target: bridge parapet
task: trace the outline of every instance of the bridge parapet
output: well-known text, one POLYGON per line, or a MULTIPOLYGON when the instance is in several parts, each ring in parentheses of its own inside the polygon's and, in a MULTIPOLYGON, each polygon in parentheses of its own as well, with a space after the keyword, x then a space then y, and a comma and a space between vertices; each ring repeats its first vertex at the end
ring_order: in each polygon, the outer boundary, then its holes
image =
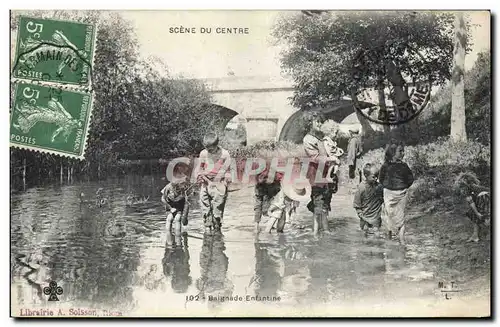
POLYGON ((280 76, 242 76, 240 77, 232 76, 226 77, 201 79, 201 81, 205 83, 210 93, 230 93, 253 92, 269 92, 281 90, 282 91, 293 91, 293 85, 292 81, 280 76))

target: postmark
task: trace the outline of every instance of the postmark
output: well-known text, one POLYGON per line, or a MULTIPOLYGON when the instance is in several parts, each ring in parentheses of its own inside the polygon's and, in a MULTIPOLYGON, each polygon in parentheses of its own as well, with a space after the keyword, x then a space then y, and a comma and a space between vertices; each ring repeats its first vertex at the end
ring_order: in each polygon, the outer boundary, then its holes
POLYGON ((417 117, 429 103, 432 87, 432 80, 431 75, 426 73, 429 65, 418 51, 407 48, 406 55, 393 55, 375 48, 370 50, 361 50, 355 58, 352 75, 356 85, 356 93, 353 97, 354 107, 366 118, 375 123, 386 125, 397 125, 406 123, 417 117), (366 110, 357 104, 361 102, 367 102, 375 104, 366 110), (412 70, 412 65, 419 66, 412 70))
POLYGON ((12 71, 12 78, 18 79, 51 83, 66 84, 85 87, 90 87, 92 76, 92 66, 95 50, 96 28, 93 24, 26 17, 19 17, 18 32, 16 44, 16 53, 12 71))
POLYGON ((66 89, 29 83, 20 83, 16 85, 10 120, 10 146, 80 159, 84 159, 84 155, 91 116, 93 98, 92 94, 66 89))

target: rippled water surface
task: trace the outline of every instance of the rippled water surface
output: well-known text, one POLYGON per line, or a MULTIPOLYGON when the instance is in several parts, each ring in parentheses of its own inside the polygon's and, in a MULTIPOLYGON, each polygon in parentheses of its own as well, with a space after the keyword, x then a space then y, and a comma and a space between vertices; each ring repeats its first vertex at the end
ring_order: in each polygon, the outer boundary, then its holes
POLYGON ((59 299, 76 307, 102 307, 118 309, 126 314, 141 309, 164 312, 168 309, 203 308, 209 312, 224 309, 228 302, 208 301, 207 296, 279 296, 280 300, 266 303, 267 307, 278 306, 308 307, 316 304, 357 301, 369 299, 396 300, 406 292, 413 296, 432 295, 436 288, 436 264, 441 250, 432 235, 418 235, 410 228, 408 232, 409 245, 405 248, 395 242, 364 235, 359 230, 359 223, 352 208, 352 195, 344 188, 333 198, 330 224, 334 232, 314 239, 311 234, 311 215, 302 203, 293 222, 286 225, 283 235, 261 233, 256 237, 253 228, 253 189, 247 187, 229 194, 221 235, 205 236, 200 215, 194 196, 188 224, 181 238, 167 237, 165 230, 165 216, 160 200, 160 191, 165 183, 150 176, 67 185, 32 188, 11 196, 12 287, 14 294, 12 301, 24 305, 47 301, 41 291, 52 279, 65 289, 59 299), (96 208, 92 201, 98 187, 103 187, 108 204, 101 208, 96 208), (149 202, 126 207, 127 194, 149 196, 149 202), (85 193, 89 203, 80 204, 80 192, 85 193))

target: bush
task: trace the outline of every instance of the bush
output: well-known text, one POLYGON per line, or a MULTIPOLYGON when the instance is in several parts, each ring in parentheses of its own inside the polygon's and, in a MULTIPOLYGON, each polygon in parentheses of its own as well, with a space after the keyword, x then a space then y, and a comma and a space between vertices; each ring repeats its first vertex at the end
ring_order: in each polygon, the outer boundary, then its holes
POLYGON ((262 141, 257 143, 250 146, 242 147, 236 149, 230 150, 231 156, 239 159, 250 158, 258 158, 270 159, 275 157, 284 158, 303 157, 305 153, 302 145, 287 141, 262 141))

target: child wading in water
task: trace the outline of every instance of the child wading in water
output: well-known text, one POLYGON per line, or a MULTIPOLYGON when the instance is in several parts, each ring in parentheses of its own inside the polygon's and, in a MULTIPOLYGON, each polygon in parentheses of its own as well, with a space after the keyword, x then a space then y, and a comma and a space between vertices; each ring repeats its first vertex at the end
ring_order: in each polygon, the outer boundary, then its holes
POLYGON ((206 233, 210 233, 213 231, 220 231, 222 223, 222 219, 228 194, 228 185, 232 179, 228 168, 231 160, 229 152, 225 149, 219 146, 219 139, 216 133, 211 133, 206 134, 203 140, 204 150, 202 150, 199 156, 201 160, 201 169, 198 175, 198 179, 201 183, 200 194, 200 201, 203 215, 205 230, 206 233))
MULTIPOLYGON (((336 140, 338 132, 338 128, 337 123, 331 120, 327 120, 322 126, 322 131, 324 135, 323 141, 327 156, 329 157, 332 162, 330 166, 326 177, 328 180, 332 195, 338 191, 338 186, 339 182, 338 177, 338 171, 340 164, 339 157, 345 154, 343 150, 337 146, 336 140)), ((327 203, 330 204, 331 198, 328 200, 327 198, 327 203)))
POLYGON ((259 225, 263 216, 266 216, 268 212, 271 200, 280 192, 281 188, 280 181, 275 177, 271 183, 267 181, 269 170, 267 168, 257 176, 256 180, 256 184, 254 190, 254 214, 255 232, 259 233, 260 229, 259 225))
POLYGON ((408 165, 402 161, 404 156, 404 145, 391 144, 387 146, 385 154, 385 161, 380 170, 379 179, 384 188, 384 206, 382 212, 382 217, 386 223, 388 230, 389 238, 391 238, 393 232, 398 232, 401 244, 405 244, 404 236, 405 232, 405 213, 407 201, 408 189, 413 184, 414 180, 413 174, 408 165))
POLYGON ((189 206, 187 202, 187 196, 188 184, 185 179, 176 179, 170 183, 161 190, 162 195, 161 200, 164 205, 167 214, 166 223, 166 227, 167 233, 171 233, 173 228, 176 239, 180 240, 181 230, 181 222, 185 227, 187 224, 187 218, 189 206))
POLYGON ((360 219, 360 226, 361 230, 365 230, 367 227, 369 232, 372 231, 378 234, 381 223, 381 213, 384 200, 383 197, 383 186, 377 182, 377 170, 368 162, 363 169, 363 173, 366 179, 361 183, 360 183, 354 197, 353 206, 356 210, 357 214, 360 219))
POLYGON ((467 242, 479 242, 479 225, 490 226, 490 196, 489 189, 480 185, 478 178, 471 172, 460 173, 454 184, 454 188, 458 192, 460 196, 466 200, 468 207, 466 215, 473 222, 473 232, 467 242))
POLYGON ((266 225, 266 231, 270 233, 275 224, 278 233, 282 233, 287 219, 290 219, 291 214, 298 204, 296 204, 302 201, 309 201, 311 192, 310 188, 303 187, 281 181, 281 190, 271 199, 268 211, 269 219, 268 223, 266 225))

